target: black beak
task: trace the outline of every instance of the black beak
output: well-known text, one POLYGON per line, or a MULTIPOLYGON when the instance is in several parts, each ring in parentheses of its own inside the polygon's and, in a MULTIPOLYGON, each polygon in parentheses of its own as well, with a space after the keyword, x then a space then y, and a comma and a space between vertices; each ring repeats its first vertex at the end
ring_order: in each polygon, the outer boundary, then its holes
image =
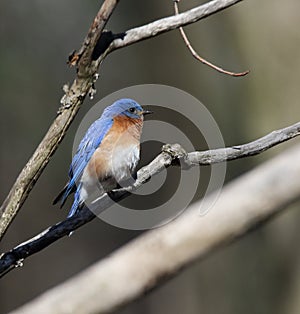
POLYGON ((145 117, 145 115, 152 114, 153 112, 154 111, 145 110, 144 109, 142 113, 145 117))

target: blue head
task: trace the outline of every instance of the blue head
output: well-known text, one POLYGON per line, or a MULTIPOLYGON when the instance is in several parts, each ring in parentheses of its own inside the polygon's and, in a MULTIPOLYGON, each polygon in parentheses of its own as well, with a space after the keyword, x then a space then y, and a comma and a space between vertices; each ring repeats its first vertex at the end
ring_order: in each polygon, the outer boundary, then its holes
POLYGON ((135 100, 125 98, 123 99, 118 100, 104 110, 103 115, 104 116, 108 118, 113 118, 120 115, 123 115, 133 119, 138 119, 142 118, 145 114, 148 114, 152 112, 144 110, 143 109, 135 100))

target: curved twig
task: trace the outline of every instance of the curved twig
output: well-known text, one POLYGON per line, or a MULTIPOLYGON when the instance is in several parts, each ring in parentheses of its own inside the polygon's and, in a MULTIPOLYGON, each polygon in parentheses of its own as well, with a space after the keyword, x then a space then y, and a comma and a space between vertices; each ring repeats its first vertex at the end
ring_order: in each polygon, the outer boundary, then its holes
MULTIPOLYGON (((231 76, 235 77, 239 77, 247 75, 250 71, 249 70, 242 72, 234 72, 226 70, 220 67, 213 64, 202 57, 195 51, 190 42, 182 27, 179 27, 179 30, 182 37, 187 47, 191 53, 194 58, 204 64, 221 73, 231 76)), ((179 14, 178 3, 180 0, 173 0, 174 4, 174 10, 176 15, 178 15, 179 14)))

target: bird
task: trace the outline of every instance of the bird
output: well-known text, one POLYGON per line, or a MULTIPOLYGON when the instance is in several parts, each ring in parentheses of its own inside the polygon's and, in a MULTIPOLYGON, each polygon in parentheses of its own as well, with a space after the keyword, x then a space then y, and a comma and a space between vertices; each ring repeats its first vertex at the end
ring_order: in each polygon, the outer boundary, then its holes
POLYGON ((145 110, 134 99, 124 98, 116 101, 105 109, 100 118, 91 124, 81 141, 71 163, 68 174, 69 179, 66 185, 54 200, 53 204, 60 202, 60 208, 64 205, 70 194, 74 193, 74 201, 67 217, 71 217, 80 211, 84 202, 96 193, 98 196, 111 191, 120 185, 121 182, 129 179, 134 173, 135 169, 140 158, 140 139, 145 115, 152 113, 151 111, 145 110))

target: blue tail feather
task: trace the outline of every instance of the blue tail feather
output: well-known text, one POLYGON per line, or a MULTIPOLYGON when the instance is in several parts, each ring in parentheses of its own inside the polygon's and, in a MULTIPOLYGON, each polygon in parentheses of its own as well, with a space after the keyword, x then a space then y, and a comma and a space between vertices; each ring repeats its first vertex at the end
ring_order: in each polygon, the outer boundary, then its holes
POLYGON ((80 183, 78 186, 74 196, 74 201, 67 217, 68 218, 74 216, 77 212, 80 207, 82 200, 80 198, 80 192, 82 184, 80 183))

